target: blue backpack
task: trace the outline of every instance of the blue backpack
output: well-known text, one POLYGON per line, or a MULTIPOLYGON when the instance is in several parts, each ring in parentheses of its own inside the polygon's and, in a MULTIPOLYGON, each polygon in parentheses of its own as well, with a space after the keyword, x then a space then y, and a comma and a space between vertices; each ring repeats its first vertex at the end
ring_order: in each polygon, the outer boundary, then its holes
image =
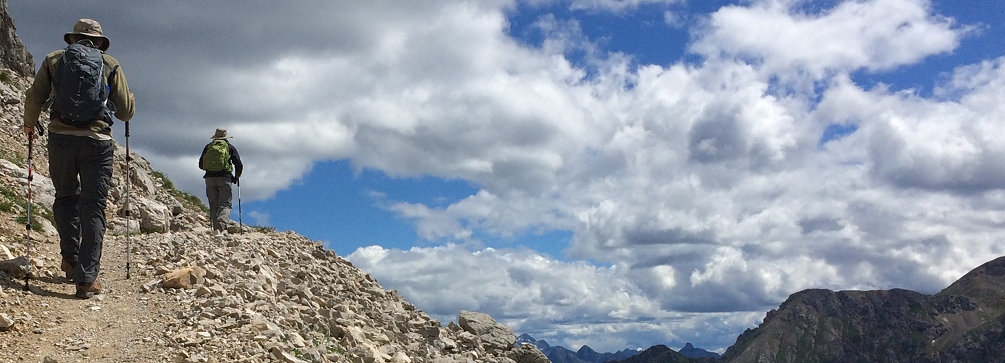
MULTIPOLYGON (((104 75, 105 64, 103 54, 99 49, 94 48, 92 43, 86 39, 77 43, 70 44, 65 50, 56 66, 56 70, 52 77, 52 83, 55 92, 51 108, 51 116, 68 125, 80 128, 87 128, 93 120, 103 120, 111 126, 115 105, 107 103, 110 92, 109 83, 104 75)), ((111 70, 110 76, 114 76, 117 66, 111 70)))

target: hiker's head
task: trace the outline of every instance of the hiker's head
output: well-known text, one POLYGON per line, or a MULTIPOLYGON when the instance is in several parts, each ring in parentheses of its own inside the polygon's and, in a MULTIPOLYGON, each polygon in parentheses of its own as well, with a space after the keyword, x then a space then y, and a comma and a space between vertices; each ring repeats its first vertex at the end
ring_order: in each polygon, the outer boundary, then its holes
POLYGON ((90 19, 79 19, 73 28, 73 31, 64 35, 64 41, 68 44, 73 44, 85 39, 89 40, 99 49, 103 51, 107 50, 109 46, 109 39, 103 35, 101 26, 97 21, 90 19))
POLYGON ((217 139, 228 139, 227 130, 223 128, 217 128, 212 138, 212 139, 216 140, 217 139))

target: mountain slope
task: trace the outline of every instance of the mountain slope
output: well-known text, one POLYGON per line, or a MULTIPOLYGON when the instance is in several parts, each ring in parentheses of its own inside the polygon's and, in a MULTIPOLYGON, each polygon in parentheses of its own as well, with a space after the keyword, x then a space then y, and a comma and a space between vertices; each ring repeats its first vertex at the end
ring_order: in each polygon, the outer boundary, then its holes
POLYGON ((777 309, 769 312, 758 328, 745 331, 723 356, 723 361, 732 362, 1005 362, 1005 336, 1003 332, 1005 305, 1005 256, 991 261, 975 269, 936 295, 928 295, 901 289, 878 291, 850 291, 806 290, 794 294, 777 309))

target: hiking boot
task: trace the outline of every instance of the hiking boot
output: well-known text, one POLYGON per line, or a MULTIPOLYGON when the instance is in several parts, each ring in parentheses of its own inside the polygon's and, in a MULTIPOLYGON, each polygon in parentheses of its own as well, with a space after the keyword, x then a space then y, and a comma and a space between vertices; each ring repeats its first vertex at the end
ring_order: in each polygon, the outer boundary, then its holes
POLYGON ((76 259, 69 259, 63 258, 61 263, 60 268, 64 273, 66 279, 72 280, 72 274, 74 269, 78 263, 76 259))
POLYGON ((96 294, 101 294, 101 286, 99 282, 95 281, 90 283, 77 283, 75 297, 83 299, 88 299, 92 297, 96 294))

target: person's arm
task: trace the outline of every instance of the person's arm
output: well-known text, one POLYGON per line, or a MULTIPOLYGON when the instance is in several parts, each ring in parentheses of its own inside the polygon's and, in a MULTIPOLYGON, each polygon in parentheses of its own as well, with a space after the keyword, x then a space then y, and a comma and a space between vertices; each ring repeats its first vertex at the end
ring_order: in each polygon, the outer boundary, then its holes
POLYGON ((235 178, 238 179, 241 177, 243 170, 243 165, 238 152, 236 148, 232 144, 229 147, 230 156, 230 160, 234 166, 235 172, 235 178))
POLYGON ((108 67, 109 66, 115 69, 109 81, 109 85, 112 89, 109 95, 109 101, 115 105, 115 117, 123 121, 128 122, 135 115, 135 97, 130 91, 123 69, 116 59, 106 54, 104 56, 108 67))
POLYGON ((203 160, 207 150, 208 150, 209 146, 210 145, 206 145, 203 150, 199 158, 199 161, 198 166, 200 169, 201 170, 205 170, 204 166, 203 165, 203 160))
POLYGON ((51 85, 51 73, 49 64, 58 51, 49 54, 42 63, 31 86, 27 90, 25 96, 25 109, 23 117, 23 126, 26 133, 34 132, 37 125, 43 108, 49 97, 52 90, 51 85))

